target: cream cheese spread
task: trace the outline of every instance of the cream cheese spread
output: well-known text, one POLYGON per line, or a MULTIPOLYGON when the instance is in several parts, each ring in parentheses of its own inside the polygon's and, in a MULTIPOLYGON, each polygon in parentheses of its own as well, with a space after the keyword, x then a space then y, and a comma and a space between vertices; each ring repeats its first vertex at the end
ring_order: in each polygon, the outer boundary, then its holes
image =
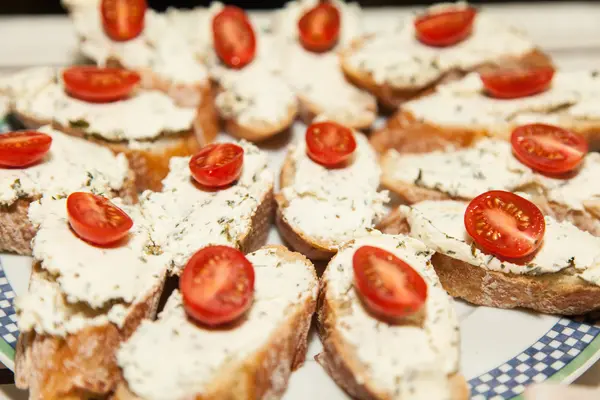
POLYGON ((400 205, 400 210, 406 217, 411 229, 411 236, 424 242, 430 249, 469 264, 493 271, 525 275, 535 275, 558 272, 568 268, 573 268, 577 276, 596 285, 600 285, 600 239, 580 230, 569 222, 558 222, 550 216, 545 217, 546 227, 542 245, 533 258, 524 265, 520 265, 501 260, 483 252, 473 243, 464 226, 464 215, 467 203, 452 201, 425 201, 409 207, 400 205))
POLYGON ((363 134, 355 133, 357 147, 348 165, 335 169, 328 169, 314 162, 307 156, 305 140, 301 140, 289 151, 295 172, 292 183, 280 191, 288 204, 281 211, 290 225, 308 236, 329 243, 333 248, 356 236, 371 230, 376 222, 385 214, 384 204, 388 199, 388 192, 378 192, 380 172, 376 154, 363 134))
POLYGON ((255 271, 255 286, 254 301, 247 315, 238 325, 230 329, 206 329, 190 320, 183 307, 180 293, 176 290, 170 297, 164 310, 155 322, 145 321, 119 351, 117 358, 129 387, 134 393, 146 400, 184 400, 207 394, 215 380, 232 371, 243 367, 245 361, 251 359, 273 339, 272 335, 293 315, 293 310, 309 299, 316 299, 318 283, 313 267, 302 261, 291 261, 278 256, 275 250, 266 248, 247 256, 255 271), (147 349, 155 349, 152 353, 147 349))
POLYGON ((386 155, 386 172, 392 180, 398 180, 445 193, 454 198, 470 199, 489 190, 524 191, 536 191, 542 194, 550 201, 567 206, 570 210, 584 210, 586 201, 600 199, 600 184, 596 178, 600 173, 600 154, 590 153, 586 155, 582 164, 576 175, 568 179, 550 178, 537 173, 521 163, 513 156, 510 143, 496 139, 483 139, 470 148, 453 151, 438 151, 421 154, 401 154, 391 149, 386 155))
MULTIPOLYGON (((427 86, 434 82, 447 72, 457 69, 467 71, 479 65, 506 57, 520 57, 534 50, 534 44, 522 34, 511 27, 489 16, 481 10, 475 18, 472 34, 465 40, 452 46, 441 48, 424 45, 416 38, 414 28, 414 16, 409 18, 400 30, 377 34, 364 40, 361 46, 348 54, 346 61, 352 68, 367 73, 380 85, 386 84, 398 89, 414 89, 427 86)), ((465 3, 443 5, 449 8, 464 8, 465 3)))
POLYGON ((178 107, 170 97, 158 91, 150 90, 138 90, 129 98, 109 103, 90 103, 73 98, 66 93, 56 73, 51 74, 35 68, 31 72, 33 79, 29 81, 27 70, 16 76, 13 83, 20 93, 27 93, 27 95, 17 97, 15 108, 18 113, 44 121, 53 121, 63 126, 76 128, 90 135, 94 135, 110 141, 135 140, 152 140, 163 134, 173 134, 191 130, 196 114, 195 109, 178 107), (45 83, 42 77, 46 78, 45 83))
POLYGON ((111 196, 122 188, 129 173, 129 165, 124 155, 120 154, 115 156, 111 151, 103 147, 78 138, 72 137, 46 126, 37 130, 52 137, 52 144, 50 150, 40 162, 32 166, 24 168, 0 168, 0 204, 7 206, 12 205, 18 198, 35 198, 43 195, 63 197, 74 191, 82 189, 111 196))
POLYGON ((458 372, 460 343, 458 321, 451 299, 441 285, 430 262, 433 252, 418 240, 402 235, 392 235, 372 234, 355 240, 341 249, 331 261, 322 278, 326 286, 326 300, 344 308, 336 314, 335 328, 346 343, 353 347, 357 359, 364 367, 365 377, 360 377, 371 383, 377 393, 385 393, 387 399, 451 400, 449 376, 458 372), (411 325, 391 325, 372 316, 364 307, 353 283, 352 259, 356 249, 366 245, 377 247, 390 252, 409 264, 424 278, 428 287, 428 296, 424 307, 425 317, 422 327, 411 325))
POLYGON ((244 161, 242 173, 239 179, 228 188, 219 190, 205 190, 196 185, 190 173, 188 157, 175 157, 171 159, 169 173, 163 182, 163 191, 159 193, 145 192, 140 200, 145 215, 154 221, 152 237, 155 243, 160 246, 165 256, 169 258, 172 273, 179 274, 191 255, 201 248, 211 244, 223 244, 237 247, 250 231, 252 218, 257 208, 273 188, 273 173, 267 169, 268 158, 266 154, 250 143, 243 141, 238 143, 244 150, 244 161))

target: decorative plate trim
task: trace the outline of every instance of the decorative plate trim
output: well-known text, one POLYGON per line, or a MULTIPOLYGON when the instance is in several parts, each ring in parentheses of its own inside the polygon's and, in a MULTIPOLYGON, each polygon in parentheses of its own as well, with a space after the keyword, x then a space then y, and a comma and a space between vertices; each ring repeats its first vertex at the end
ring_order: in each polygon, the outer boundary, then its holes
POLYGON ((16 321, 16 314, 13 303, 15 297, 15 293, 7 278, 0 259, 0 337, 3 341, 0 341, 0 352, 6 354, 10 359, 14 359, 14 353, 16 346, 19 333, 16 321))
POLYGON ((580 322, 566 318, 562 318, 550 330, 533 345, 502 365, 470 380, 472 400, 505 400, 518 398, 523 393, 527 385, 548 380, 559 381, 571 381, 570 377, 580 368, 593 358, 597 358, 600 347, 600 327, 584 322, 580 322))

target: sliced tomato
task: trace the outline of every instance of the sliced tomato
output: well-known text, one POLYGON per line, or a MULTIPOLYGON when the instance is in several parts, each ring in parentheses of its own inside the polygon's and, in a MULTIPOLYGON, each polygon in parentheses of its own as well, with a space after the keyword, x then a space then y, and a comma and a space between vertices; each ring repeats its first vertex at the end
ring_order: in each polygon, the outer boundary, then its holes
POLYGON ((339 10, 333 5, 327 2, 322 2, 305 13, 298 22, 299 36, 300 41, 303 47, 308 50, 314 52, 324 52, 333 48, 336 44, 338 40, 340 31, 341 19, 339 10))
POLYGON ((363 301, 373 313, 381 317, 394 319, 407 317, 419 311, 423 306, 427 297, 427 285, 421 275, 408 264, 391 253, 380 248, 369 246, 361 246, 353 255, 353 265, 355 284, 363 301))
POLYGON ((437 12, 427 13, 417 18, 414 23, 416 35, 419 41, 427 45, 432 46, 441 47, 453 45, 464 40, 471 34, 476 13, 475 9, 471 7, 456 9, 437 12))
POLYGON ((316 162, 325 166, 335 166, 347 160, 355 150, 357 145, 352 131, 346 127, 334 122, 320 122, 311 124, 308 128, 306 133, 307 155, 316 162))
POLYGON ((513 130, 511 137, 511 142, 514 155, 524 164, 537 171, 548 174, 562 174, 575 170, 581 163, 588 150, 588 145, 584 137, 556 126, 538 123, 520 126, 513 130))
POLYGON ((547 90, 550 85, 555 72, 553 67, 549 66, 535 67, 524 67, 498 68, 490 69, 480 74, 481 79, 486 90, 490 95, 497 98, 508 99, 530 96, 547 90))
POLYGON ((513 193, 502 191, 489 191, 478 196, 470 202, 465 212, 464 221, 465 227, 468 233, 477 245, 487 252, 505 258, 516 259, 525 257, 535 252, 542 243, 545 230, 545 220, 539 208, 529 201, 513 193))
POLYGON ((128 41, 140 35, 144 28, 144 22, 147 5, 146 0, 102 0, 100 5, 103 28, 106 34, 114 41, 128 41))
POLYGON ((238 179, 241 174, 243 165, 244 151, 242 147, 232 143, 220 143, 216 144, 211 144, 204 147, 190 159, 189 166, 192 175, 197 182, 201 185, 214 188, 228 185, 238 179))
POLYGON ((238 318, 250 308, 253 298, 255 276, 253 266, 243 253, 231 247, 217 245, 219 246, 209 246, 195 253, 188 262, 181 276, 180 285, 184 307, 190 317, 204 324, 213 326, 230 322, 238 318))
POLYGON ((19 168, 29 166, 34 164, 41 160, 49 150, 51 146, 52 139, 49 135, 35 131, 17 131, 0 134, 0 166, 6 167, 19 168))
POLYGON ((111 102, 125 98, 131 94, 142 78, 137 72, 122 69, 112 68, 103 68, 92 66, 74 66, 67 69, 63 73, 63 79, 66 92, 71 96, 84 101, 91 102, 111 102))
POLYGON ((124 238, 133 225, 132 219, 122 210, 104 197, 90 193, 82 192, 73 192, 67 199, 67 207, 68 219, 71 227, 78 236, 84 240, 97 245, 107 245, 112 244, 124 238))
POLYGON ((212 22, 213 40, 216 53, 220 60, 228 66, 235 69, 243 68, 253 60, 256 52, 256 38, 254 30, 248 17, 242 9, 234 6, 226 6, 223 10, 214 17, 212 22))

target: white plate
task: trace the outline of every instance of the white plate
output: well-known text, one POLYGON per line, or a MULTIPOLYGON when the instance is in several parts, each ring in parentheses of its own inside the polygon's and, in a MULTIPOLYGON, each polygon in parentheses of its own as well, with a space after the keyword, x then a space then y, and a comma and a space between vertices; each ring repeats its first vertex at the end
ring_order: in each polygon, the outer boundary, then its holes
MULTIPOLYGON (((462 371, 471 386, 472 399, 512 399, 518 397, 529 383, 549 380, 570 383, 600 358, 600 324, 588 319, 572 319, 536 314, 525 311, 492 309, 484 307, 474 307, 461 302, 456 302, 462 330, 462 371)), ((18 333, 12 301, 15 296, 26 291, 31 262, 29 257, 0 254, 0 361, 10 369, 14 369, 14 354, 18 333)), ((284 400, 326 399, 330 400, 347 399, 346 395, 338 388, 313 358, 322 348, 314 329, 310 334, 310 342, 307 360, 303 367, 293 374, 284 400)), ((287 144, 301 138, 305 128, 303 124, 297 122, 290 134, 286 134, 260 146, 269 152, 271 168, 278 172, 282 162, 287 144)), ((272 228, 268 242, 274 244, 282 244, 276 229, 272 228)), ((231 140, 223 135, 222 140, 231 140)))

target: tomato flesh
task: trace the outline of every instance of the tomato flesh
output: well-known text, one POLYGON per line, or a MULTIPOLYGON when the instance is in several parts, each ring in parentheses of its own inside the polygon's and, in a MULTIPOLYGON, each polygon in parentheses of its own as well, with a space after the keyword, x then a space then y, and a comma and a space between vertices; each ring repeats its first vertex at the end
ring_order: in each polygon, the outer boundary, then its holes
POLYGON ((141 79, 140 75, 136 72, 122 69, 112 68, 104 68, 92 66, 74 66, 67 69, 63 72, 63 79, 66 92, 71 96, 80 100, 91 102, 110 102, 119 100, 128 97, 139 83, 141 79))
POLYGON ((512 132, 511 139, 513 153, 517 159, 529 167, 542 173, 551 174, 563 174, 577 169, 581 163, 588 150, 588 145, 584 137, 556 126, 544 124, 530 124, 516 127, 512 132))
POLYGON ((242 68, 248 64, 254 59, 256 51, 256 38, 254 30, 249 19, 243 10, 234 6, 226 6, 223 10, 214 17, 212 22, 213 40, 216 54, 222 62, 231 68, 238 69, 242 68))
POLYGON ((35 164, 44 157, 51 147, 52 139, 49 135, 35 131, 17 131, 0 134, 0 166, 14 168, 20 168, 29 166, 35 164))
POLYGON ((522 258, 532 254, 541 246, 545 230, 545 220, 539 208, 529 201, 513 193, 502 191, 489 191, 478 196, 469 203, 464 216, 465 228, 475 243, 488 253, 502 257, 512 259, 522 258))
POLYGON ((303 47, 308 50, 314 52, 324 52, 333 48, 336 44, 339 38, 341 19, 339 10, 333 5, 326 2, 322 2, 305 13, 298 22, 299 36, 300 41, 303 47))
POLYGON ((209 246, 196 252, 188 262, 183 271, 180 281, 180 289, 182 294, 184 307, 189 316, 201 323, 211 326, 230 322, 238 318, 248 310, 251 305, 253 299, 255 275, 253 266, 243 253, 231 247, 217 245, 219 246, 209 246))
POLYGON ((334 122, 320 122, 311 124, 308 128, 305 137, 307 148, 307 153, 312 160, 324 166, 335 166, 345 161, 352 155, 355 150, 357 145, 353 133, 349 128, 334 122))
POLYGON ((440 12, 428 13, 417 18, 414 23, 416 35, 417 39, 423 43, 430 46, 441 47, 450 46, 462 41, 471 35, 476 12, 471 6, 464 9, 458 9, 440 12))
POLYGON ((427 298, 427 284, 418 272, 414 270, 411 266, 388 251, 373 246, 361 246, 353 255, 353 265, 355 284, 364 303, 372 312, 381 317, 394 319, 407 317, 421 310, 427 298))
POLYGON ((190 159, 189 166, 193 178, 201 185, 214 188, 226 186, 232 183, 240 177, 243 165, 244 151, 242 147, 232 143, 220 143, 218 144, 211 144, 204 147, 190 159))
POLYGON ((147 5, 145 0, 102 0, 100 7, 103 28, 107 36, 115 41, 128 41, 140 35, 144 28, 144 22, 147 5))
POLYGON ((479 75, 486 90, 492 97, 504 99, 508 99, 524 97, 534 95, 542 92, 548 89, 550 85, 555 72, 553 67, 549 66, 541 67, 521 67, 501 68, 491 69, 479 75))
POLYGON ((101 246, 115 243, 127 236, 128 232, 133 227, 133 220, 122 210, 104 197, 90 193, 82 192, 73 192, 67 199, 67 208, 68 218, 71 228, 79 237, 88 242, 101 246))

